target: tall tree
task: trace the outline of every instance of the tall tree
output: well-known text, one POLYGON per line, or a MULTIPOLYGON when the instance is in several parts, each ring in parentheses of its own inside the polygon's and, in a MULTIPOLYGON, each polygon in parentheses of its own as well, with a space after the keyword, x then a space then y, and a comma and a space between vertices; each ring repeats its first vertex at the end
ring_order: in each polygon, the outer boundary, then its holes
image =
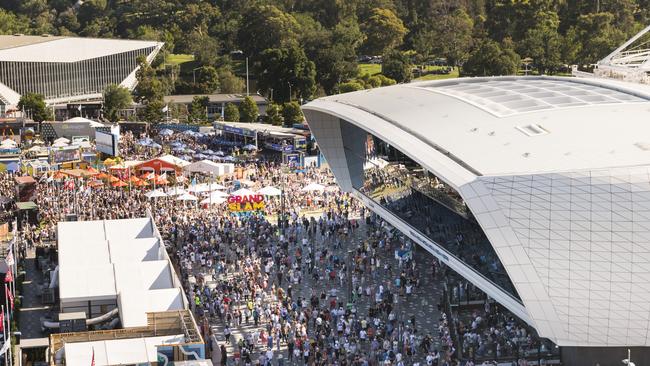
POLYGON ((258 59, 263 50, 270 48, 281 48, 286 47, 296 41, 299 28, 299 24, 293 16, 272 5, 257 5, 251 7, 244 13, 237 37, 239 46, 245 55, 258 59))
POLYGON ((42 94, 34 93, 27 93, 22 95, 20 99, 18 104, 18 108, 23 111, 35 121, 37 122, 41 122, 47 119, 52 119, 52 116, 50 112, 46 107, 45 98, 42 94))
POLYGON ((219 78, 220 92, 229 94, 234 93, 239 93, 245 91, 245 83, 243 79, 236 76, 229 70, 224 70, 219 72, 219 78))
POLYGON ((569 41, 574 43, 578 50, 575 61, 584 64, 590 64, 595 63, 617 48, 624 41, 626 37, 625 33, 614 25, 614 15, 610 13, 605 12, 583 15, 579 16, 576 25, 570 29, 567 34, 574 38, 569 41))
POLYGON ((284 121, 285 126, 290 127, 296 124, 303 123, 304 119, 304 116, 301 109, 299 104, 296 102, 289 102, 284 104, 282 110, 282 114, 284 121))
POLYGON ((274 100, 281 101, 286 101, 292 99, 296 96, 299 98, 307 99, 311 97, 315 91, 315 77, 316 73, 314 63, 307 59, 303 50, 295 44, 287 48, 277 49, 268 49, 261 53, 261 60, 257 67, 258 85, 264 92, 268 92, 273 89, 274 100))
POLYGON ((190 112, 188 116, 189 122, 194 123, 199 123, 206 122, 208 119, 207 113, 207 109, 209 102, 209 98, 206 96, 194 96, 192 102, 190 106, 190 112))
POLYGON ((363 45, 363 51, 371 55, 382 55, 402 44, 404 36, 408 31, 399 17, 390 9, 375 8, 371 11, 371 15, 362 25, 362 30, 366 36, 366 40, 363 45))
POLYGON ((430 40, 434 46, 433 51, 438 55, 446 58, 449 65, 457 66, 463 63, 469 55, 469 51, 472 45, 472 33, 474 24, 473 21, 463 9, 458 9, 450 13, 442 16, 433 25, 435 39, 430 40))
POLYGON ((520 61, 519 56, 509 47, 502 47, 495 41, 488 39, 484 39, 470 54, 468 59, 462 68, 462 74, 469 76, 484 76, 507 75, 511 75, 517 72, 520 61))
POLYGON ((557 13, 552 12, 548 13, 540 12, 538 16, 540 20, 535 27, 528 30, 524 38, 519 44, 518 50, 520 55, 532 58, 535 66, 540 74, 556 71, 561 65, 562 47, 562 38, 558 32, 559 20, 557 13))
POLYGON ((121 86, 114 84, 110 84, 103 90, 103 113, 109 121, 114 123, 118 121, 119 117, 119 111, 129 107, 133 101, 129 90, 121 86))
POLYGON ((224 120, 230 122, 239 122, 240 120, 239 110, 235 104, 231 103, 227 103, 225 106, 224 111, 224 120))
POLYGON ((144 56, 137 57, 138 69, 136 75, 137 85, 134 91, 136 101, 146 106, 142 114, 142 118, 148 122, 153 123, 159 123, 163 116, 162 108, 164 107, 163 98, 167 91, 167 87, 161 79, 156 77, 155 71, 147 61, 144 56))
POLYGON ((216 91, 219 87, 219 76, 217 71, 214 67, 210 66, 204 66, 196 70, 196 82, 194 86, 195 92, 201 94, 210 94, 216 91))
POLYGON ((399 51, 393 51, 384 57, 382 65, 382 74, 389 78, 393 79, 397 82, 409 82, 412 78, 412 65, 407 55, 399 51))
POLYGON ((259 115, 259 108, 255 102, 250 96, 246 96, 240 104, 239 106, 240 122, 256 122, 259 115))
POLYGON ((273 103, 272 103, 267 106, 266 111, 266 122, 275 125, 279 126, 282 125, 283 120, 282 116, 280 112, 280 108, 277 104, 273 103))

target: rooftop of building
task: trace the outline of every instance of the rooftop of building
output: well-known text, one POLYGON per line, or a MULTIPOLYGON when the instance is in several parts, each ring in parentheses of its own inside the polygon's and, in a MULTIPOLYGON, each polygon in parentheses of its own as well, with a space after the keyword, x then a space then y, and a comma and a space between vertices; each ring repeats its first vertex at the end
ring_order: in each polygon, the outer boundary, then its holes
POLYGON ((650 115, 650 86, 612 80, 535 76, 531 77, 506 77, 464 78, 440 81, 428 81, 367 90, 321 98, 306 105, 304 109, 324 112, 352 122, 380 136, 390 143, 397 132, 410 142, 406 146, 419 143, 431 147, 450 156, 476 174, 493 175, 594 169, 649 164, 650 157, 650 124, 646 123, 650 115))
POLYGON ((83 221, 75 222, 59 222, 58 227, 59 295, 62 303, 109 300, 116 301, 119 309, 119 315, 123 328, 147 325, 147 313, 174 310, 181 310, 187 307, 180 283, 159 236, 150 218, 83 221))
POLYGON ((16 35, 0 35, 0 61, 27 62, 74 62, 137 50, 150 47, 162 47, 162 42, 116 39, 71 37, 16 35))

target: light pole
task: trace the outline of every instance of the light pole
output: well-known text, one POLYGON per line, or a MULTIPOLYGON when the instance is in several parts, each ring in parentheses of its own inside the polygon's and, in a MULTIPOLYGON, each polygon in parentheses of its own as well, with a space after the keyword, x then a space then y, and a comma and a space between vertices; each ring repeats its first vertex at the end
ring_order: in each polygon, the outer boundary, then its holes
POLYGON ((292 100, 292 86, 291 82, 288 82, 289 90, 289 102, 293 101, 292 100))
POLYGON ((197 67, 199 68, 195 68, 192 70, 193 76, 193 84, 196 84, 195 71, 202 68, 203 67, 197 67))

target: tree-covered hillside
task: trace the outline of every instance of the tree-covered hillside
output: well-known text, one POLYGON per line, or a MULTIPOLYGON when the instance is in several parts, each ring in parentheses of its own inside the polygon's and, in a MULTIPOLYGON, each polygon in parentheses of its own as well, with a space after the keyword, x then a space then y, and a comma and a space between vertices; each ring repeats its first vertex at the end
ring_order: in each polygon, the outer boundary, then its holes
POLYGON ((165 41, 165 49, 154 66, 166 92, 197 93, 242 91, 244 84, 240 77, 244 69, 244 59, 248 56, 251 74, 260 93, 282 102, 311 98, 318 95, 378 86, 410 80, 416 70, 419 76, 438 73, 441 69, 468 75, 510 74, 518 71, 522 59, 532 59, 530 67, 536 73, 555 73, 574 63, 587 65, 598 60, 648 23, 650 18, 650 0, 585 1, 565 0, 282 0, 1 0, 0 5, 0 34, 43 34, 142 39, 165 41), (360 61, 377 64, 379 75, 359 74, 360 61))

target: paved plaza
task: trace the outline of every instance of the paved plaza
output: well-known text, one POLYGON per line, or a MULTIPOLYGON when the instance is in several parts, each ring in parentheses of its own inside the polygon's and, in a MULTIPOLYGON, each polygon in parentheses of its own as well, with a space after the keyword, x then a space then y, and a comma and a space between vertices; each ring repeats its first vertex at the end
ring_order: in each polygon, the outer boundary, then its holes
MULTIPOLYGON (((410 295, 403 294, 399 296, 394 308, 398 320, 408 325, 414 318, 418 337, 430 335, 433 341, 431 348, 441 350, 438 335, 439 320, 441 315, 438 306, 443 291, 440 279, 433 278, 432 271, 434 257, 417 246, 414 255, 416 266, 420 272, 420 284, 410 295)), ((291 283, 293 296, 309 299, 313 295, 319 296, 325 292, 327 304, 331 299, 332 288, 337 290, 338 302, 349 304, 348 288, 351 280, 346 277, 332 280, 323 275, 317 280, 307 273, 299 284, 291 283)), ((380 270, 365 274, 359 281, 366 287, 376 288, 380 285, 389 286, 392 280, 399 276, 399 262, 394 255, 394 248, 387 248, 378 252, 378 257, 381 262, 387 264, 389 268, 380 270)), ((263 331, 267 326, 267 322, 260 322, 257 327, 252 319, 231 327, 231 340, 226 345, 229 360, 234 364, 232 357, 235 353, 237 340, 245 339, 254 333, 263 331)), ((363 223, 341 246, 334 249, 334 255, 344 258, 348 255, 348 249, 366 241, 368 226, 363 223)), ((368 316, 370 307, 374 302, 374 297, 363 295, 353 301, 358 317, 368 316)), ((218 344, 225 343, 224 329, 225 322, 214 316, 209 318, 212 333, 217 335, 218 344)), ((323 238, 318 235, 309 241, 315 252, 328 248, 334 248, 334 239, 323 238)), ((280 346, 274 346, 274 357, 278 358, 281 354, 287 364, 303 364, 303 359, 293 359, 290 363, 286 342, 281 342, 280 346)), ((214 276, 217 281, 241 276, 240 270, 228 274, 214 276)), ((268 349, 267 345, 258 342, 253 359, 268 349)), ((423 365, 426 354, 420 353, 407 360, 411 363, 420 361, 423 365)), ((313 270, 324 274, 326 270, 324 263, 319 261, 313 270)), ((208 273, 203 269, 195 269, 195 276, 200 277, 208 273)), ((233 307, 243 312, 247 305, 243 302, 233 307)), ((283 278, 282 289, 288 290, 289 283, 283 278)), ((275 273, 273 284, 279 287, 279 282, 275 273)), ((214 355, 213 362, 218 365, 218 356, 214 355)))

